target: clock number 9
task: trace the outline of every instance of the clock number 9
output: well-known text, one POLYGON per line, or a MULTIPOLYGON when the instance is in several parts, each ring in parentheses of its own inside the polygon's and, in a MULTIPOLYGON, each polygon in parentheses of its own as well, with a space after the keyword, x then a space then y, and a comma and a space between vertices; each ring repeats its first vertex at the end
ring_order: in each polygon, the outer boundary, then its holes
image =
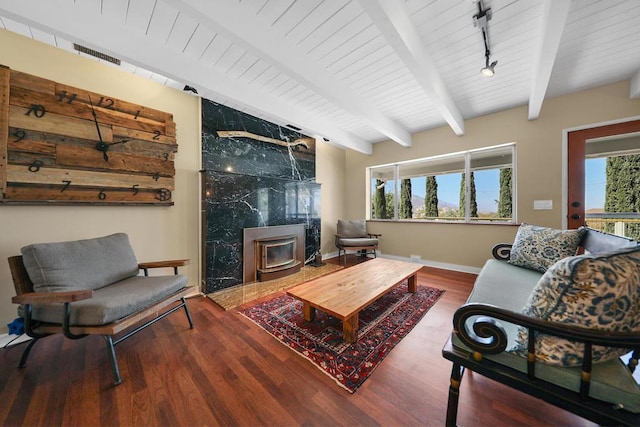
POLYGON ((105 200, 107 197, 106 192, 105 194, 104 190, 105 189, 101 190, 100 191, 98 194, 98 199, 101 200, 105 200))
POLYGON ((12 142, 19 142, 26 138, 26 133, 24 130, 20 129, 18 129, 11 135, 14 136, 16 139, 12 142))
POLYGON ((30 165, 29 165, 28 169, 30 172, 34 172, 34 173, 39 171, 41 167, 44 163, 40 160, 34 160, 32 164, 30 165))
POLYGON ((46 110, 44 106, 40 104, 32 104, 28 111, 24 114, 30 116, 32 112, 33 114, 36 118, 40 118, 44 116, 46 112, 46 110))

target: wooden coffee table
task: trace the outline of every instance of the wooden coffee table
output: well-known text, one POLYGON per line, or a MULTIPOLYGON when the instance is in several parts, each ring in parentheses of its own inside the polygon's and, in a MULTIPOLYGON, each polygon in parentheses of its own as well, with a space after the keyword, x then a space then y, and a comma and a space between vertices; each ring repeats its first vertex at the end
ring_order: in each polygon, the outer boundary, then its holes
POLYGON ((303 302, 303 311, 305 320, 313 321, 315 317, 315 310, 318 309, 343 321, 343 339, 351 344, 357 340, 359 321, 358 315, 361 310, 389 291, 396 285, 408 278, 408 291, 414 293, 417 289, 417 272, 423 267, 417 264, 380 258, 376 258, 312 280, 288 290, 287 294, 303 302))

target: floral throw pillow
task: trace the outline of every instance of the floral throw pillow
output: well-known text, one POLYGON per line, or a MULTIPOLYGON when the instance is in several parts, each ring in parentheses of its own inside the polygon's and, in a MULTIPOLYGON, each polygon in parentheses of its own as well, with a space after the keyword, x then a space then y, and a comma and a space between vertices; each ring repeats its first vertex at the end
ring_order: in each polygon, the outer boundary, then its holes
POLYGON ((511 249, 509 263, 518 266, 542 272, 559 260, 566 257, 575 255, 581 240, 586 230, 583 228, 575 230, 561 230, 526 224, 521 224, 516 235, 514 243, 511 249))
MULTIPOLYGON (((640 331, 640 247, 619 252, 596 255, 582 255, 565 258, 552 265, 542 277, 532 292, 522 313, 540 319, 601 330, 625 332, 630 331, 640 331)), ((579 366, 582 362, 583 344, 541 333, 536 336, 536 359, 542 362, 566 366, 579 366)), ((610 360, 629 352, 627 349, 593 346, 593 362, 610 360)), ((517 351, 526 353, 527 343, 527 328, 520 328, 517 339, 517 351)))

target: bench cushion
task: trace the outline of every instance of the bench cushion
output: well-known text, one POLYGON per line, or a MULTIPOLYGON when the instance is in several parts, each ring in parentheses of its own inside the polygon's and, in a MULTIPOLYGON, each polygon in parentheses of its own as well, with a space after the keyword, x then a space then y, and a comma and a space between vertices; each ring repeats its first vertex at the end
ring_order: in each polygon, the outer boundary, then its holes
POLYGON ((378 242, 378 239, 372 238, 340 238, 339 243, 344 247, 351 247, 372 246, 377 246, 378 242))
MULTIPOLYGON (((155 304, 163 300, 169 295, 185 287, 187 283, 187 277, 183 275, 169 275, 165 276, 140 276, 130 277, 105 287, 94 290, 92 298, 71 303, 71 310, 70 325, 94 326, 104 325, 125 317, 155 304)), ((51 304, 44 306, 33 306, 33 319, 51 323, 62 323, 64 318, 64 304, 51 304)))
POLYGON ((587 230, 583 228, 576 230, 560 230, 544 227, 525 224, 521 224, 516 235, 515 240, 511 249, 509 263, 522 267, 544 272, 552 265, 559 260, 566 257, 575 255, 580 244, 582 237, 587 230))
POLYGON ((24 264, 30 279, 34 283, 34 292, 57 292, 81 290, 94 290, 130 277, 137 275, 139 271, 137 261, 127 235, 123 233, 117 233, 110 236, 65 242, 32 244, 21 248, 24 264))

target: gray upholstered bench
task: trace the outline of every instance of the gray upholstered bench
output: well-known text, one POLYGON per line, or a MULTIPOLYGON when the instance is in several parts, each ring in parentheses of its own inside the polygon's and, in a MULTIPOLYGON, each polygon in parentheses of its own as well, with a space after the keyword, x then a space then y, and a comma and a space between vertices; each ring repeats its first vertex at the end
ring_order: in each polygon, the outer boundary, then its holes
POLYGON ((22 255, 8 258, 17 295, 11 300, 19 305, 18 314, 25 319, 25 332, 33 339, 24 351, 19 366, 24 368, 30 351, 39 338, 62 332, 68 338, 75 339, 94 334, 104 335, 115 379, 115 384, 122 383, 114 346, 160 319, 184 307, 190 327, 194 326, 184 297, 194 289, 187 286, 187 276, 177 274, 177 268, 188 264, 189 260, 138 263, 126 234, 118 233, 98 238, 65 242, 33 244, 21 248, 22 255), (173 268, 175 274, 148 276, 149 268, 173 268))

